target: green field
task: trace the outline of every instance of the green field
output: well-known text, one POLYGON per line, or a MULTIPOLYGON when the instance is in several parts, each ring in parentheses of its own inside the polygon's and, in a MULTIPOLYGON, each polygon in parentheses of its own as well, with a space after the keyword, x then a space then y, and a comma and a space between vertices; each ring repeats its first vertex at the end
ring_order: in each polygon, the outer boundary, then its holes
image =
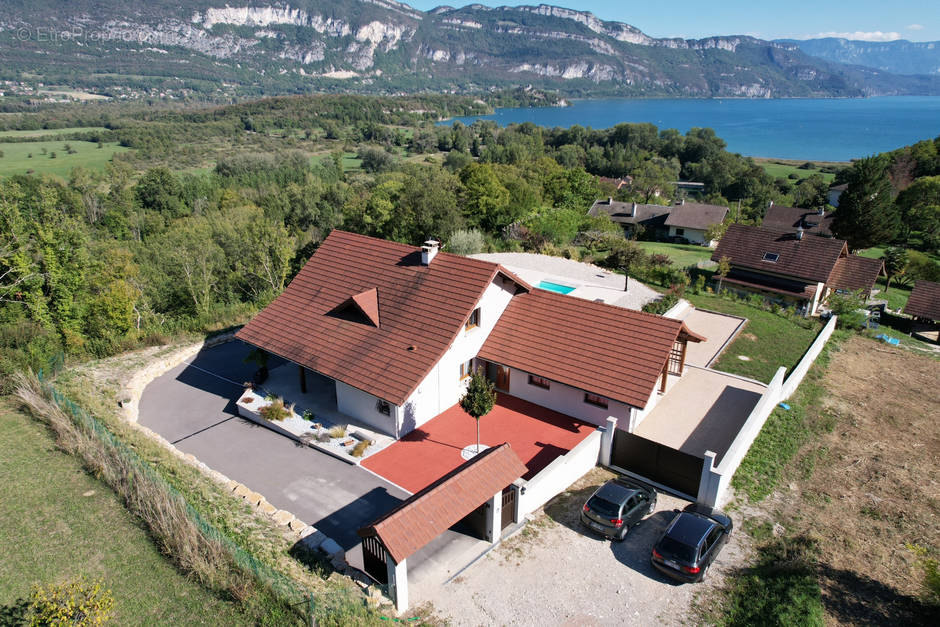
MULTIPOLYGON (((758 165, 760 165, 767 173, 776 178, 787 178, 791 174, 796 174, 800 179, 807 178, 816 173, 820 174, 826 183, 831 183, 835 177, 835 174, 830 172, 823 172, 819 169, 802 169, 798 167, 803 162, 795 162, 791 163, 776 161, 756 160, 758 165)), ((839 166, 848 164, 830 163, 818 163, 815 165, 839 166)))
POLYGON ((690 245, 640 241, 636 243, 648 254, 664 254, 670 256, 677 267, 684 267, 695 265, 700 262, 705 262, 705 265, 712 265, 710 259, 713 252, 711 248, 695 245, 690 245))
POLYGON ((63 135, 76 133, 108 130, 103 127, 67 127, 69 128, 51 129, 19 130, 5 131, 0 131, 0 138, 24 138, 63 135))
POLYGON ((731 345, 727 347, 713 366, 715 369, 751 378, 767 383, 771 380, 779 366, 785 366, 788 372, 794 368, 817 335, 820 327, 816 325, 806 328, 777 314, 754 307, 742 302, 735 302, 712 295, 694 295, 687 292, 684 297, 696 307, 747 318, 748 322, 731 345))
POLYGON ((0 176, 8 176, 16 174, 25 174, 31 171, 37 174, 50 174, 67 177, 74 167, 79 166, 91 169, 103 169, 114 154, 129 150, 114 143, 106 143, 99 149, 97 143, 78 141, 40 141, 37 142, 0 143, 0 151, 4 152, 0 160, 0 176), (68 155, 63 147, 67 142, 76 153, 68 155), (47 154, 41 154, 44 148, 47 154), (54 152, 56 157, 52 158, 54 152))
POLYGON ((137 520, 129 514, 110 488, 84 471, 78 460, 56 449, 51 435, 43 425, 13 409, 8 401, 0 398, 0 471, 4 491, 0 508, 0 546, 4 546, 0 567, 0 624, 20 624, 12 619, 18 602, 28 596, 31 585, 65 581, 80 576, 101 580, 114 596, 114 625, 182 625, 211 624, 240 625, 248 622, 233 603, 219 599, 177 571, 159 551, 137 520))

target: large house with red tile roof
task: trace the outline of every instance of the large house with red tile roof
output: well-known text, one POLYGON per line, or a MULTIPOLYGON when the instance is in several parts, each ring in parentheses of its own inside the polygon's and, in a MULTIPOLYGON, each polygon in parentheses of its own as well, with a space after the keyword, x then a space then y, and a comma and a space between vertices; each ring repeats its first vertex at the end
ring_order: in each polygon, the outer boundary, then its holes
POLYGON ((712 256, 712 260, 717 261, 727 256, 732 270, 723 280, 723 286, 745 292, 762 294, 769 300, 801 308, 806 315, 814 315, 830 292, 861 292, 865 298, 869 298, 876 279, 884 273, 884 261, 850 255, 845 241, 826 237, 804 236, 802 230, 792 231, 734 224, 729 227, 712 256))
POLYGON ((671 379, 682 376, 687 342, 704 340, 690 331, 683 322, 534 288, 498 264, 442 252, 433 240, 420 248, 336 230, 331 233, 282 294, 236 334, 240 340, 298 364, 301 375, 310 370, 335 381, 337 410, 379 431, 398 439, 458 403, 472 370, 482 368, 500 391, 602 427, 612 415, 618 419, 618 427, 630 431, 648 414, 671 379))

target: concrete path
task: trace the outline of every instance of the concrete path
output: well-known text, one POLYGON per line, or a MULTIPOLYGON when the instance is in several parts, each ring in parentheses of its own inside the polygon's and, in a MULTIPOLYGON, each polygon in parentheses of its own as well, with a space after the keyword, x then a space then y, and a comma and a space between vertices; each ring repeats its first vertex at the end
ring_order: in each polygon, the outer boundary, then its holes
POLYGON ((178 366, 149 384, 141 397, 139 422, 163 436, 183 452, 192 454, 212 468, 262 494, 276 507, 287 510, 332 538, 347 550, 358 544, 357 529, 392 508, 409 495, 395 486, 363 469, 345 463, 236 416, 233 401, 242 389, 241 383, 250 378, 255 366, 242 363, 250 348, 240 342, 235 341, 200 352, 190 363, 178 366))

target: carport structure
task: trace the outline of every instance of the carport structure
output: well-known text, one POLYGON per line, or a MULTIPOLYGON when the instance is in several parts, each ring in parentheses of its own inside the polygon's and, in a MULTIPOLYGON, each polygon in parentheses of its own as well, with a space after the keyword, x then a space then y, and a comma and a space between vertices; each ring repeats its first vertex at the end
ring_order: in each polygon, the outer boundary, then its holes
POLYGON ((408 608, 407 559, 460 521, 471 518, 482 518, 486 541, 496 543, 500 537, 502 516, 503 490, 528 471, 507 442, 482 452, 403 502, 371 524, 357 531, 363 539, 363 561, 366 572, 380 583, 387 584, 389 596, 400 613, 408 608))

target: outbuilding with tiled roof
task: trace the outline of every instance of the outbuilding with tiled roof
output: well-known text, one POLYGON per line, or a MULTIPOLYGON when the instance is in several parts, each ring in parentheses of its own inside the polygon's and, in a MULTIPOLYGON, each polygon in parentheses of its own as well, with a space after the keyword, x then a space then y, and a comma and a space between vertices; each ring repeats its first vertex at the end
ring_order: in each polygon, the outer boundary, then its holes
POLYGON ((914 317, 935 322, 940 322, 940 283, 923 280, 917 280, 906 304, 903 312, 914 317))

